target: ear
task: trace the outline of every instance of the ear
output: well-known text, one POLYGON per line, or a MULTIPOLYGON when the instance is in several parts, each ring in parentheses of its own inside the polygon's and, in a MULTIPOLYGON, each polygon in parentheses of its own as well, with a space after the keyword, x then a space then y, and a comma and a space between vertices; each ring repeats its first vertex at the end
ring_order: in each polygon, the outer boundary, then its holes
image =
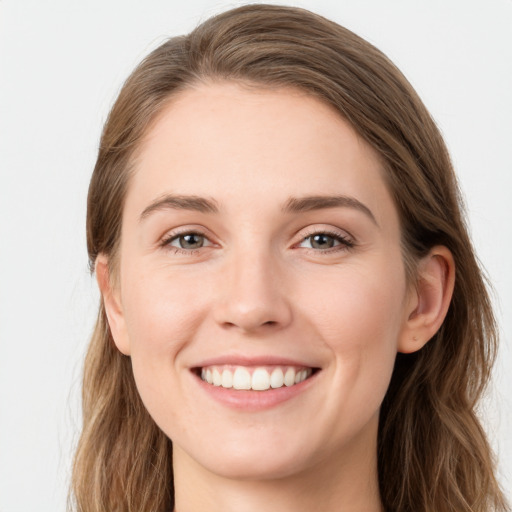
POLYGON ((110 329, 115 343, 119 351, 125 355, 130 355, 130 350, 126 328, 126 325, 121 302, 119 286, 116 286, 111 278, 108 263, 108 257, 102 254, 96 257, 95 268, 96 278, 102 297, 110 329))
POLYGON ((411 290, 406 311, 405 324, 400 336, 398 346, 398 352, 409 353, 419 350, 434 336, 441 326, 447 313, 452 297, 455 280, 455 264, 451 253, 445 246, 436 246, 420 262, 418 266, 416 287, 411 290))

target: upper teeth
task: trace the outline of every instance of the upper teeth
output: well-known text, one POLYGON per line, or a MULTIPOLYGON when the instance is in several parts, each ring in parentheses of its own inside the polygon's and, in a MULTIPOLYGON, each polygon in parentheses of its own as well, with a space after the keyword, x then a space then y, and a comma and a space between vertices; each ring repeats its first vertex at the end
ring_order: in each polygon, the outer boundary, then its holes
POLYGON ((309 377, 312 373, 312 368, 274 367, 271 371, 263 367, 257 367, 253 369, 241 366, 235 367, 225 367, 214 366, 202 368, 201 373, 202 380, 214 385, 239 390, 254 390, 263 391, 272 388, 279 388, 285 386, 290 386, 300 383, 309 377))

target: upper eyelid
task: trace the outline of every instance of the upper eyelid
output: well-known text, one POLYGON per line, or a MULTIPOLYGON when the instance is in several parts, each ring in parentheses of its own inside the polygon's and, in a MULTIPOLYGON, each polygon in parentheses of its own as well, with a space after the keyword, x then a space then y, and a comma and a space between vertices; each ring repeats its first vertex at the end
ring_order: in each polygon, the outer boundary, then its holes
POLYGON ((185 226, 183 227, 179 227, 172 229, 166 231, 160 238, 160 240, 171 240, 180 236, 188 234, 197 234, 203 236, 211 241, 211 237, 208 233, 208 231, 206 228, 199 226, 185 226))
POLYGON ((309 237, 313 236, 317 234, 326 234, 332 236, 350 240, 350 241, 355 243, 355 237, 348 231, 344 229, 339 228, 332 226, 323 226, 319 225, 318 227, 309 226, 298 231, 296 237, 301 241, 309 237))

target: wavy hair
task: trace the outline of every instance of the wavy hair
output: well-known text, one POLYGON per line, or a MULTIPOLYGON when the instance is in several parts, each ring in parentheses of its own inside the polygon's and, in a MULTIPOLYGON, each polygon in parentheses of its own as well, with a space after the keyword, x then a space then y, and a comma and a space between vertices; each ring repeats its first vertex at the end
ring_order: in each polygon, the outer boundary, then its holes
MULTIPOLYGON (((197 83, 218 80, 238 81, 265 88, 293 87, 309 93, 337 110, 382 158, 387 182, 400 217, 404 260, 409 279, 415 279, 415 263, 435 245, 444 245, 452 252, 456 266, 456 282, 452 301, 443 325, 434 338, 415 354, 397 354, 391 383, 381 408, 378 436, 378 474, 381 500, 387 512, 501 512, 508 509, 495 477, 492 453, 475 411, 490 374, 497 347, 497 329, 486 285, 473 251, 464 218, 462 203, 446 146, 434 121, 409 83, 384 54, 352 32, 320 16, 299 8, 265 5, 247 5, 210 18, 186 36, 172 38, 148 55, 127 79, 103 129, 96 165, 90 182, 87 217, 87 242, 91 271, 100 252, 115 262, 121 232, 122 208, 136 150, 152 122, 170 98, 197 83)), ((83 428, 74 460, 71 507, 80 512, 165 512, 173 509, 172 443, 155 424, 144 407, 136 389, 129 358, 121 354, 114 345, 102 303, 85 362, 83 386, 83 428)))

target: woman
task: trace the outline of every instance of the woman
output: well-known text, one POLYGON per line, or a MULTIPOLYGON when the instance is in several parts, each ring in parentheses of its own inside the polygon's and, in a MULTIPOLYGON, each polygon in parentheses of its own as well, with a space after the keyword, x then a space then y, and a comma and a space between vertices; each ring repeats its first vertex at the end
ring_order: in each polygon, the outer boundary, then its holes
POLYGON ((171 39, 147 57, 126 82, 106 124, 89 192, 87 225, 89 258, 102 294, 99 316, 86 361, 83 398, 84 426, 75 461, 73 488, 78 510, 254 510, 267 506, 274 510, 455 511, 507 510, 494 475, 490 450, 474 410, 487 381, 496 349, 496 328, 488 296, 468 238, 449 157, 438 130, 411 86, 383 54, 348 30, 304 10, 257 4, 236 9, 206 21, 189 35, 171 39))

